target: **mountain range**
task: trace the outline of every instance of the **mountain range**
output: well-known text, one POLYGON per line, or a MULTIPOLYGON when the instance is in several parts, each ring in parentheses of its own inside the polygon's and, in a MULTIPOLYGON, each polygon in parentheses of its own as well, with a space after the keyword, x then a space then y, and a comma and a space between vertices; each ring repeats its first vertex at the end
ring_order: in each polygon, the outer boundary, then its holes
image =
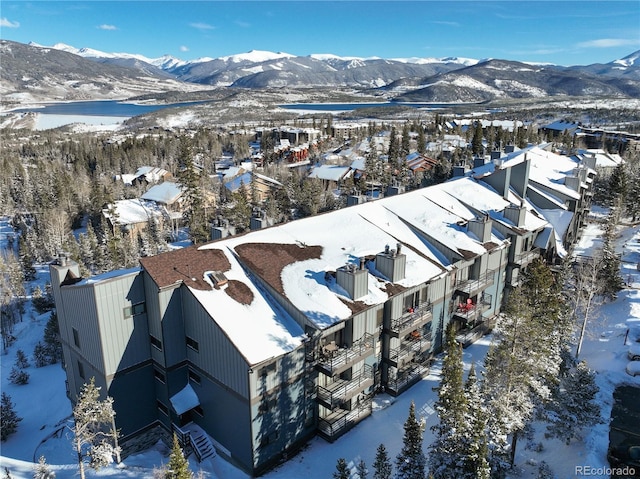
POLYGON ((329 54, 317 54, 302 56, 255 50, 247 53, 217 58, 204 58, 188 61, 169 56, 152 59, 141 55, 125 53, 107 53, 87 48, 78 49, 61 43, 48 47, 0 40, 2 93, 8 100, 15 99, 26 93, 35 97, 46 91, 64 99, 124 98, 138 94, 168 91, 193 91, 223 87, 251 89, 296 88, 352 88, 391 100, 419 102, 477 102, 508 98, 538 98, 561 95, 624 98, 640 98, 640 51, 605 64, 566 67, 496 59, 438 58, 419 58, 397 59, 342 57, 329 54))

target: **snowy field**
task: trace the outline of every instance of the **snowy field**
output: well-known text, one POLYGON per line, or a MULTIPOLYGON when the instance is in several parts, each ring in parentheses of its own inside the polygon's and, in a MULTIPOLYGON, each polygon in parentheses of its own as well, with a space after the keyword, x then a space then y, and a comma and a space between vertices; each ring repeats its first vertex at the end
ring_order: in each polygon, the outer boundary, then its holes
MULTIPOLYGON (((616 386, 626 383, 640 386, 640 377, 633 378, 625 373, 627 347, 623 344, 629 320, 640 323, 640 274, 635 266, 640 259, 640 226, 621 229, 618 247, 622 255, 622 274, 629 287, 621 292, 617 300, 602 307, 599 315, 589 326, 581 357, 598 373, 599 397, 602 408, 603 423, 584 433, 583 439, 568 446, 558 440, 545 440, 542 435, 542 425, 532 443, 543 443, 542 448, 531 448, 524 439, 519 444, 515 468, 510 477, 536 477, 539 463, 545 460, 558 479, 576 478, 575 466, 607 467, 608 425, 612 404, 612 393, 616 386)), ((33 477, 33 465, 42 454, 60 479, 70 479, 77 476, 77 468, 71 447, 68 427, 71 408, 65 392, 65 376, 60 364, 37 369, 31 365, 27 370, 31 377, 28 385, 19 386, 9 383, 8 377, 15 360, 16 350, 21 348, 30 357, 37 341, 41 340, 48 314, 37 316, 29 306, 22 322, 16 325, 14 334, 18 339, 1 358, 1 388, 11 396, 17 414, 24 418, 15 434, 1 444, 0 472, 4 473, 6 466, 14 479, 24 479, 33 477)), ((377 446, 384 443, 391 458, 395 458, 402 446, 403 427, 411 401, 415 402, 417 415, 426 420, 425 449, 432 439, 430 428, 437 419, 433 407, 437 397, 433 389, 438 383, 441 363, 437 360, 430 375, 397 398, 383 395, 375 398, 373 415, 332 444, 317 437, 296 456, 263 477, 267 479, 316 478, 331 478, 334 471, 337 459, 343 457, 353 468, 362 458, 371 470, 377 446)), ((132 478, 153 478, 153 470, 168 460, 168 450, 162 443, 144 453, 126 458, 119 467, 110 467, 99 472, 89 471, 87 477, 132 478)), ((202 471, 205 478, 232 479, 248 479, 249 476, 217 457, 199 464, 191 458, 192 471, 202 471)), ((600 243, 600 231, 596 223, 587 226, 577 247, 576 254, 589 255, 600 243)), ((490 344, 491 335, 464 350, 465 371, 474 363, 481 364, 490 344)), ((0 218, 0 249, 6 249, 9 231, 6 218, 0 218)), ((47 267, 39 268, 38 282, 42 287, 48 279, 47 267)), ((640 425, 633 425, 637 431, 640 425)))

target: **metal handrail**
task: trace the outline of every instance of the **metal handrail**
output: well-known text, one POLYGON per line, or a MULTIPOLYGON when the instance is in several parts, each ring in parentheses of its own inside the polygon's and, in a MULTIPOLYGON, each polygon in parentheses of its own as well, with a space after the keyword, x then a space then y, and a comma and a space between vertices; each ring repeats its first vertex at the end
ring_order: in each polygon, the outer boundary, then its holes
POLYGON ((472 291, 479 290, 493 283, 495 271, 493 270, 489 270, 481 275, 477 278, 472 278, 461 281, 454 287, 458 290, 470 294, 472 291))
POLYGON ((432 313, 432 302, 425 302, 417 307, 410 311, 406 312, 398 318, 391 321, 391 330, 397 332, 416 322, 421 319, 425 316, 432 313))

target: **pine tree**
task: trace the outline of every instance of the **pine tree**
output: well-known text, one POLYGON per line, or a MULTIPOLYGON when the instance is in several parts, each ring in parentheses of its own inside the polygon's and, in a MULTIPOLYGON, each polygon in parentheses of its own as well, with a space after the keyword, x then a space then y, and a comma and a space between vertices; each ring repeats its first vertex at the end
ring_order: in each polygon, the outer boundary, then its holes
POLYGON ((2 391, 0 402, 0 440, 4 441, 17 430, 18 424, 23 419, 18 416, 14 409, 14 405, 11 400, 10 396, 3 392, 2 391))
POLYGON ((429 448, 429 463, 430 471, 435 479, 445 479, 449 477, 464 477, 464 461, 466 456, 465 441, 468 435, 466 416, 467 405, 463 382, 463 370, 461 345, 456 341, 455 331, 452 325, 448 326, 446 334, 445 355, 443 361, 440 384, 438 388, 438 399, 434 407, 439 416, 439 423, 431 427, 435 437, 429 448))
POLYGON ((464 439, 463 454, 463 477, 470 479, 489 479, 491 471, 488 460, 488 448, 486 436, 487 418, 486 416, 487 412, 483 402, 475 371, 475 366, 472 364, 464 389, 464 392, 467 408, 465 412, 465 420, 467 433, 464 439))
POLYGON ((46 462, 45 456, 40 456, 38 464, 34 465, 34 472, 33 479, 55 479, 56 476, 55 473, 50 470, 49 466, 46 462))
POLYGON ((60 337, 57 313, 53 310, 50 315, 44 330, 44 346, 48 364, 54 364, 61 360, 62 356, 62 347, 60 337))
POLYGON ((81 479, 85 479, 85 459, 89 459, 89 466, 96 470, 106 466, 113 461, 114 456, 119 463, 120 457, 120 450, 117 444, 118 434, 114 424, 113 398, 107 396, 104 400, 100 400, 100 387, 95 387, 95 378, 92 377, 89 383, 83 386, 73 409, 74 425, 72 429, 73 435, 73 448, 77 455, 78 462, 81 479))
POLYGON ((389 162, 394 163, 397 161, 400 155, 400 146, 398 143, 397 133, 395 127, 393 127, 390 135, 388 152, 389 162))
POLYGON ((349 479, 350 475, 347 463, 344 458, 338 458, 336 466, 336 470, 333 474, 333 479, 349 479))
POLYGON ((13 384, 20 385, 26 385, 29 381, 30 375, 25 371, 14 366, 11 370, 9 377, 9 381, 13 384))
POLYGON ((374 470, 373 479, 391 479, 392 473, 392 464, 385 447, 384 444, 380 444, 377 449, 376 454, 375 461, 373 465, 374 470))
POLYGON ((16 355, 15 366, 20 369, 24 369, 30 366, 27 358, 23 350, 19 348, 16 352, 16 355))
POLYGON ((473 133, 473 137, 471 142, 472 146, 472 153, 475 155, 481 155, 484 153, 483 138, 483 130, 481 121, 476 121, 474 127, 473 133))
POLYGON ((356 467, 356 472, 358 479, 367 479, 368 475, 368 470, 366 466, 366 463, 361 459, 358 463, 356 467))
POLYGON ((165 479, 191 479, 193 475, 189 468, 189 464, 181 448, 176 434, 174 432, 173 439, 173 444, 165 476, 165 479))
POLYGON ((420 154, 424 154, 426 151, 426 139, 424 129, 421 124, 420 126, 419 124, 418 131, 417 146, 417 150, 420 154))
POLYGON ((420 424, 417 420, 415 414, 415 406, 413 401, 410 406, 408 418, 405 422, 404 427, 403 447, 396 460, 397 479, 424 479, 425 475, 426 459, 422 450, 423 438, 423 432, 420 424))
POLYGON ((581 430, 585 427, 594 425, 601 420, 601 411, 596 397, 599 389, 595 381, 595 375, 588 367, 583 360, 573 368, 565 372, 562 377, 559 386, 556 390, 553 399, 544 411, 548 422, 546 437, 554 437, 563 440, 568 446, 572 439, 579 439, 581 430))

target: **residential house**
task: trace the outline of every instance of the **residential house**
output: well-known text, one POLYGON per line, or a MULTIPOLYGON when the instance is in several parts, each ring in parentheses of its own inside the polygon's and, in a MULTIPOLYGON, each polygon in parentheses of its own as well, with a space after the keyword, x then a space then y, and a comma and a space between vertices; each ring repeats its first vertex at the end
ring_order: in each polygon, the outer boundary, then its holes
POLYGON ((146 229, 150 221, 156 222, 160 226, 164 220, 164 213, 163 209, 153 202, 139 199, 127 199, 117 201, 107 206, 102 212, 105 217, 112 228, 120 227, 123 232, 127 233, 134 238, 141 232, 146 229))

